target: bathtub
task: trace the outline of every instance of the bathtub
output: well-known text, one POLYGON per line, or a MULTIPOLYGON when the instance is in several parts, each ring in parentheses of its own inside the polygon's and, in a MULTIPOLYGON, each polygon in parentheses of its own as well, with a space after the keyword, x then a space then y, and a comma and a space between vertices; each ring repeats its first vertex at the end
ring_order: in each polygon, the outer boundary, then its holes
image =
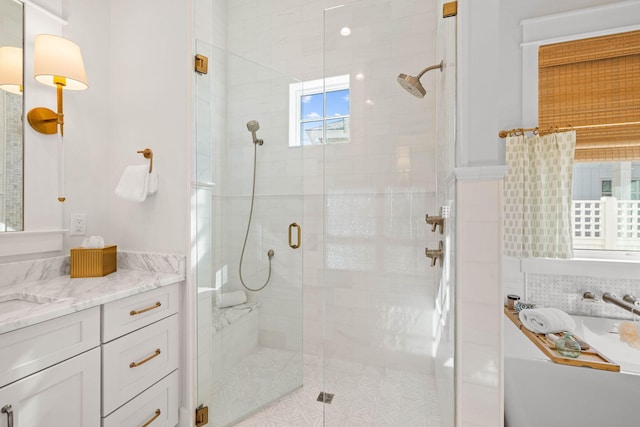
POLYGON ((579 316, 573 316, 577 326, 575 333, 621 367, 620 373, 556 364, 552 362, 508 319, 504 317, 505 387, 505 427, 597 427, 640 426, 640 350, 635 349, 620 341, 617 334, 612 333, 620 320, 579 316))

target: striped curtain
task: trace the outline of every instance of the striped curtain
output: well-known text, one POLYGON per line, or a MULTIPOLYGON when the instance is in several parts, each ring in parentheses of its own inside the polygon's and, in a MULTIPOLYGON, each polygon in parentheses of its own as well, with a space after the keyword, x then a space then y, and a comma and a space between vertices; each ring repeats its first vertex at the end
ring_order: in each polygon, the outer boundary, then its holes
POLYGON ((506 164, 508 168, 504 181, 504 242, 506 255, 521 258, 573 258, 572 223, 571 219, 573 162, 575 149, 576 135, 574 131, 544 135, 522 136, 511 136, 506 139, 506 164))

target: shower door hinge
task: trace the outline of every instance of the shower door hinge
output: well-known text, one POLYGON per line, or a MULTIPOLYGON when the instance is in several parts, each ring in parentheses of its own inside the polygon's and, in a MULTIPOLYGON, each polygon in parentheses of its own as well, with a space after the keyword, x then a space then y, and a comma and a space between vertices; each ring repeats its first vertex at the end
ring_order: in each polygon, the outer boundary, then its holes
POLYGON ((203 406, 201 405, 200 407, 196 409, 196 418, 195 416, 196 427, 200 427, 205 425, 208 424, 208 408, 207 406, 203 406))
POLYGON ((200 54, 196 54, 195 57, 195 71, 201 74, 207 74, 208 72, 208 58, 205 56, 200 54))
POLYGON ((457 15, 457 1, 453 1, 453 2, 444 3, 443 6, 443 18, 445 18, 452 17, 457 15))

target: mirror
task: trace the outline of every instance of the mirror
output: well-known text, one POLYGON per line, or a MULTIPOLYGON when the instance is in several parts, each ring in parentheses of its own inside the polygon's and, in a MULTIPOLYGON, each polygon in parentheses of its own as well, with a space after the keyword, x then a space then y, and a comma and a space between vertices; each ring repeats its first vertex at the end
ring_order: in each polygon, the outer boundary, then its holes
POLYGON ((22 70, 23 62, 23 4, 14 0, 0 0, 0 89, 0 145, 0 232, 23 230, 23 163, 24 158, 23 139, 23 99, 21 86, 23 74, 22 70))

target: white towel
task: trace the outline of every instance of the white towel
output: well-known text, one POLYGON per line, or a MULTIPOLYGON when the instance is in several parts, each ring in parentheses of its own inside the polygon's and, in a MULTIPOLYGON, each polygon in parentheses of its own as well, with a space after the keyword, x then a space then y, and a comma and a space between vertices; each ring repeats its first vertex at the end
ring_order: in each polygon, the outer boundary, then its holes
POLYGON ((236 291, 228 292, 218 294, 216 304, 218 308, 222 308, 229 307, 245 303, 247 301, 247 297, 245 292, 241 290, 236 291))
POLYGON ((156 171, 149 173, 149 165, 143 165, 127 166, 124 171, 114 192, 118 196, 126 200, 137 202, 143 202, 149 194, 154 194, 158 188, 158 179, 156 171))
POLYGON ((540 333, 547 334, 574 330, 576 326, 574 320, 565 312, 556 308, 548 307, 543 308, 525 309, 519 312, 519 317, 524 326, 531 331, 535 333, 540 333))

